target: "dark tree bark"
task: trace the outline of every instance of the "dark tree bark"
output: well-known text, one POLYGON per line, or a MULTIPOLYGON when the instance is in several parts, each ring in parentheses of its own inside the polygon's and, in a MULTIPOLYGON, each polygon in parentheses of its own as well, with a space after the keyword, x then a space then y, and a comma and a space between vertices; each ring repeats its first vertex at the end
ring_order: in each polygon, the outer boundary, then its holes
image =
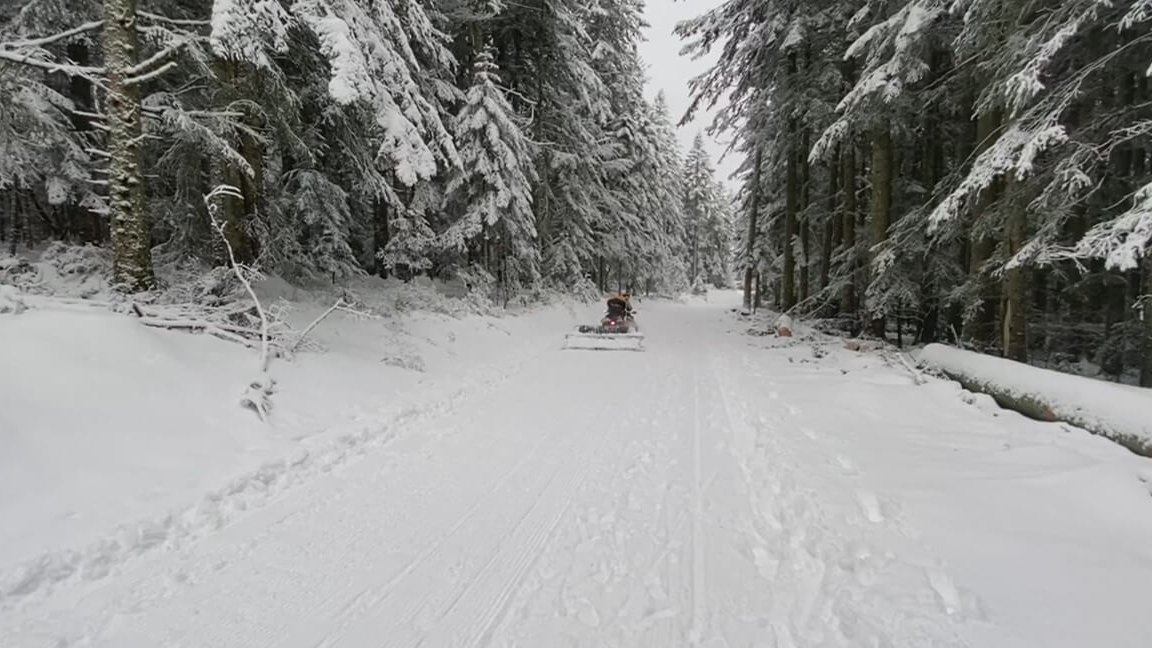
MULTIPOLYGON (((872 200, 871 223, 871 244, 875 246, 886 241, 891 223, 893 159, 890 125, 886 122, 874 127, 872 135, 872 200)), ((872 314, 871 329, 874 336, 881 337, 885 336, 886 320, 884 315, 872 314)))
MULTIPOLYGON (((1014 265, 1005 271, 1004 280, 1001 332, 1003 355, 1010 359, 1026 363, 1028 356, 1028 341, 1027 328, 1029 311, 1028 270, 1026 266, 1014 265)), ((1027 234, 1027 216, 1026 205, 1021 197, 1016 195, 1019 189, 1009 175, 1006 200, 1008 211, 1005 233, 1008 255, 1009 259, 1018 252, 1025 242, 1027 234)))
POLYGON ((841 152, 841 183, 843 198, 840 216, 842 224, 843 247, 848 252, 847 261, 849 265, 846 271, 847 281, 842 293, 841 302, 843 312, 856 317, 858 310, 856 292, 857 261, 855 254, 857 225, 856 225, 858 208, 856 190, 856 147, 853 139, 847 138, 841 152))
POLYGON ((752 310, 756 306, 753 302, 753 281, 756 265, 756 244, 758 236, 758 222, 760 195, 762 152, 758 147, 755 156, 752 177, 751 194, 749 198, 748 225, 745 258, 745 269, 743 291, 743 305, 746 310, 752 310))
POLYGON ((139 160, 142 135, 140 94, 137 84, 132 77, 134 67, 139 64, 137 29, 137 0, 104 0, 105 27, 103 31, 105 63, 107 76, 108 176, 110 217, 113 245, 113 280, 118 289, 133 292, 151 289, 155 284, 151 251, 151 221, 144 207, 144 197, 139 160))
POLYGON ((828 168, 829 180, 829 191, 827 199, 827 216, 824 220, 822 234, 822 254, 819 279, 820 291, 826 290, 829 285, 833 253, 840 244, 842 224, 837 215, 837 202, 839 190, 839 149, 837 149, 828 168))
MULTIPOLYGON (((970 236, 968 271, 977 287, 979 304, 975 316, 965 321, 962 336, 965 341, 974 342, 979 346, 989 346, 995 334, 996 309, 999 293, 997 284, 984 271, 985 264, 991 259, 996 247, 996 240, 978 227, 999 193, 999 180, 995 182, 977 198, 972 221, 973 232, 970 236)), ((975 154, 979 153, 988 147, 1000 128, 1001 116, 997 110, 979 115, 977 120, 975 154)))
POLYGON ((1142 358, 1140 380, 1140 385, 1144 387, 1152 387, 1152 252, 1146 252, 1143 261, 1143 280, 1141 308, 1142 320, 1142 333, 1141 350, 1142 358))
POLYGON ((782 241, 783 249, 783 267, 781 281, 781 306, 784 311, 790 311, 796 304, 796 295, 794 241, 797 234, 797 222, 799 206, 799 173, 796 147, 792 144, 788 149, 788 154, 786 174, 786 196, 784 236, 782 241))

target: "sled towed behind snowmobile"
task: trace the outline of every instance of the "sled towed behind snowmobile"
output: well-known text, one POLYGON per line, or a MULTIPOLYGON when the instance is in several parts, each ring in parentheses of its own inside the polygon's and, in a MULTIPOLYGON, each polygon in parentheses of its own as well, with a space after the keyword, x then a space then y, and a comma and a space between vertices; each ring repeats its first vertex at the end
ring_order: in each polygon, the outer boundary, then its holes
POLYGON ((599 325, 581 325, 577 330, 566 335, 564 349, 590 350, 626 350, 643 351, 644 334, 639 332, 632 317, 619 317, 612 315, 606 315, 601 321, 599 325))

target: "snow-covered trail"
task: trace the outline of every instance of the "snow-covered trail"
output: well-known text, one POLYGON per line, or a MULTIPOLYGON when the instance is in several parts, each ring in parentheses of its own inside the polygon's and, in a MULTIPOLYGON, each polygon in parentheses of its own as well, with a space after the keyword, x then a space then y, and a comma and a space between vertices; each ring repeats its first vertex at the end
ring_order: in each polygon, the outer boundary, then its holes
MULTIPOLYGON (((969 590, 945 556, 938 554, 897 500, 871 490, 859 449, 838 425, 906 406, 909 381, 893 369, 855 391, 827 395, 836 416, 820 410, 810 366, 766 363, 745 337, 729 333, 731 316, 719 306, 643 304, 642 322, 648 334, 648 352, 544 351, 488 394, 461 403, 421 431, 374 448, 184 549, 152 552, 107 578, 56 592, 0 614, 0 646, 219 647, 598 646, 764 646, 1019 647, 1040 645, 1028 624, 986 609, 981 594, 969 590), (853 400, 878 385, 889 387, 887 402, 853 400)), ((910 413, 928 423, 947 405, 951 418, 970 424, 992 418, 949 395, 910 413)), ((1098 643, 1111 646, 1147 645, 1149 625, 1117 601, 1116 615, 1093 623, 1127 623, 1133 643, 1098 643)), ((883 439, 887 451, 901 452, 899 436, 883 439)), ((1121 531, 1139 534, 1145 527, 1135 522, 1121 531)), ((1036 602, 1060 613, 1060 603, 1036 602)))

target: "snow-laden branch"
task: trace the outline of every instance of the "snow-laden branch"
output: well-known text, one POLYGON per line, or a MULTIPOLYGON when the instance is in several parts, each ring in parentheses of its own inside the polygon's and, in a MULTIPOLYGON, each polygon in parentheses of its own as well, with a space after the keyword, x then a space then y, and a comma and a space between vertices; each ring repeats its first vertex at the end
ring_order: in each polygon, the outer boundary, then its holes
POLYGON ((260 343, 243 334, 252 332, 240 327, 231 327, 200 319, 169 319, 147 315, 141 311, 137 310, 139 321, 146 326, 163 329, 200 331, 207 334, 254 349, 260 349, 260 343))
POLYGON ((160 15, 144 11, 138 11, 137 16, 153 22, 162 23, 175 26, 192 27, 203 27, 210 26, 212 22, 203 20, 175 19, 160 15))
POLYGON ((136 76, 130 77, 124 80, 125 85, 138 85, 159 77, 177 67, 177 62, 169 61, 160 67, 146 73, 136 76))
POLYGON ((103 28, 104 23, 103 19, 83 24, 71 29, 52 35, 38 38, 16 41, 0 42, 0 49, 17 49, 40 48, 89 32, 103 28))
POLYGON ((31 56, 32 52, 21 54, 10 50, 0 49, 0 60, 42 69, 51 72, 60 73, 70 76, 78 76, 88 78, 95 78, 105 75, 105 68, 101 67, 84 66, 69 64, 65 64, 33 58, 31 56))
POLYGON ((176 62, 167 60, 174 56, 187 45, 188 41, 184 39, 180 39, 157 53, 124 71, 125 83, 131 85, 143 83, 159 76, 176 67, 176 62))
POLYGON ((1149 248, 1152 243, 1152 182, 1142 187, 1134 194, 1132 207, 1116 218, 1092 227, 1081 240, 1072 255, 1079 258, 1105 258, 1107 267, 1121 271, 1128 271, 1138 267, 1141 257, 1152 253, 1149 248))
POLYGON ((171 45, 124 71, 124 76, 136 76, 147 72, 176 53, 187 44, 182 40, 171 45))

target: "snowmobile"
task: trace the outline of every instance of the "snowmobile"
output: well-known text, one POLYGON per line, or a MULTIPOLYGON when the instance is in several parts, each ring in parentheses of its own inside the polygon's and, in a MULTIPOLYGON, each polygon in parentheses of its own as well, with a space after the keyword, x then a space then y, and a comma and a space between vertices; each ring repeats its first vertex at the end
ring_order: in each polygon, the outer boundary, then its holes
POLYGON ((627 313, 606 313, 598 325, 580 325, 575 332, 568 333, 565 340, 565 349, 600 350, 643 350, 644 334, 639 331, 634 318, 635 310, 627 313))

